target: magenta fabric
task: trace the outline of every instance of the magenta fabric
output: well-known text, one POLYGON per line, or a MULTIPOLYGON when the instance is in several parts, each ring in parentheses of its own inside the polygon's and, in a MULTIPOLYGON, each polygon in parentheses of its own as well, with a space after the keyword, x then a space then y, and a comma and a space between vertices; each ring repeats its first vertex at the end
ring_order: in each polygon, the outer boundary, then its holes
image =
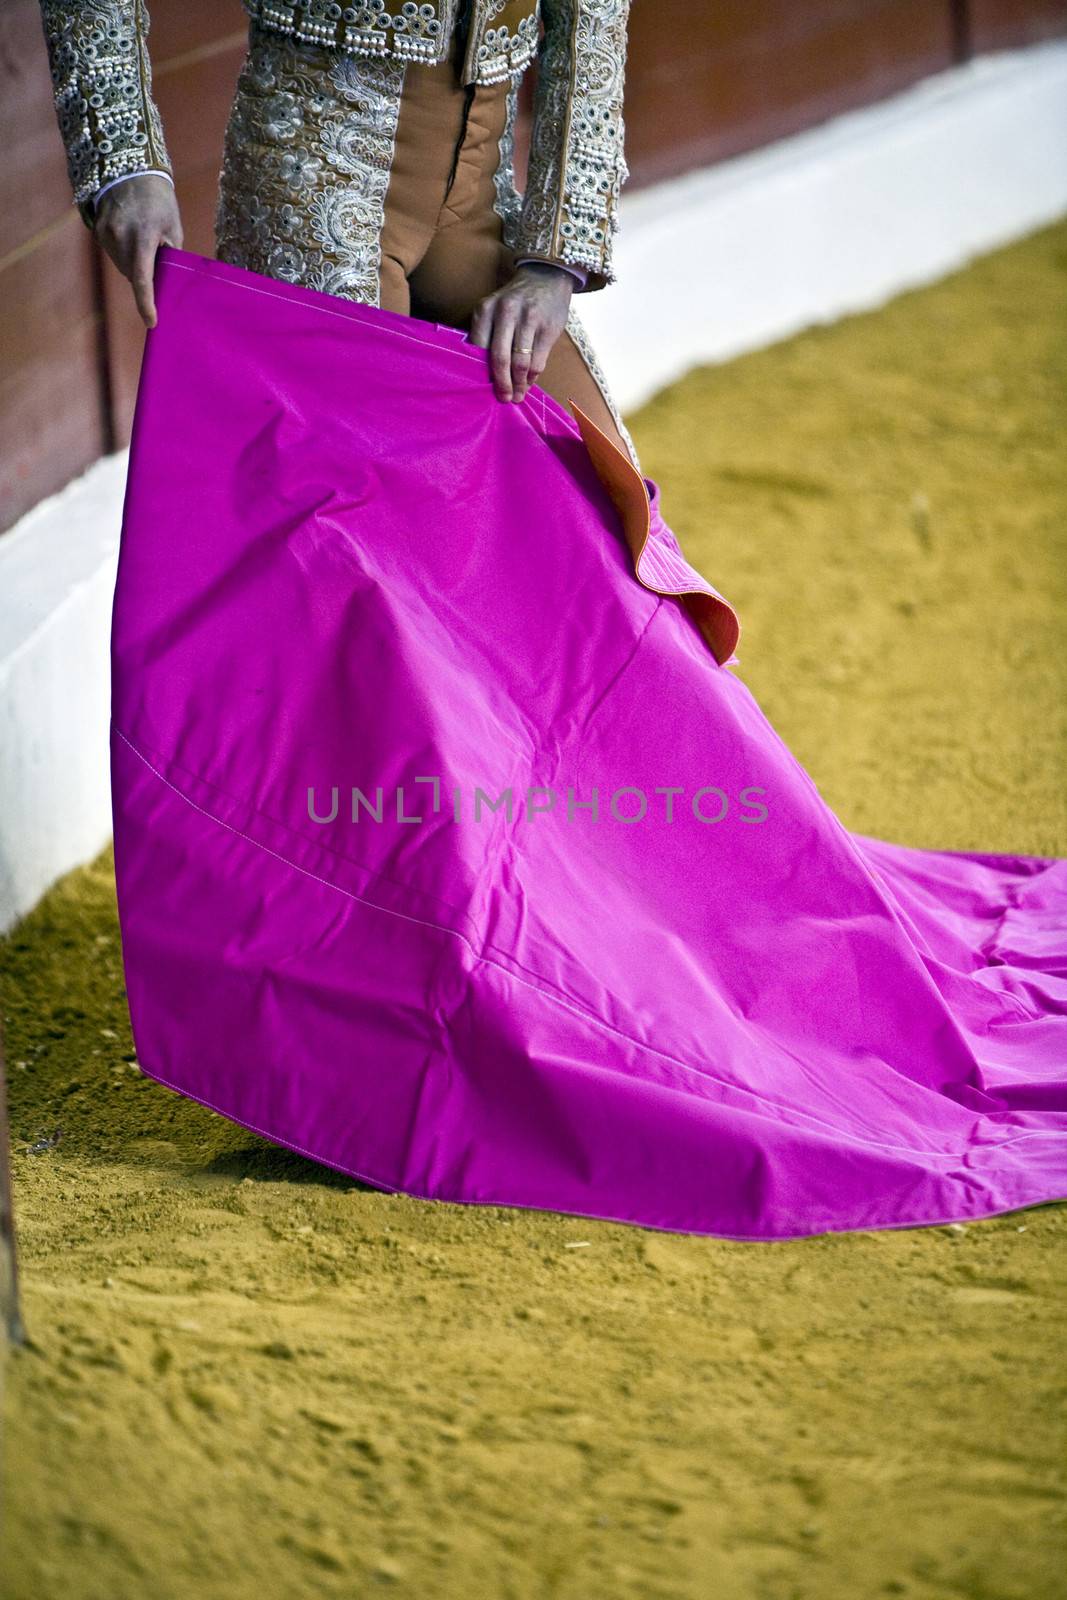
POLYGON ((441 1200, 533 1207, 752 1241, 980 1218, 1067 1195, 1067 861, 912 849, 847 832, 729 665, 733 611, 685 561, 653 501, 643 571, 574 419, 537 389, 518 407, 494 399, 484 354, 457 334, 165 247, 157 260, 158 325, 147 334, 132 441, 113 622, 112 778, 118 898, 133 1036, 144 1073, 275 1141, 382 1188, 441 1200), (689 588, 714 612, 714 628, 671 591, 689 588), (351 816, 353 786, 382 811, 351 816))

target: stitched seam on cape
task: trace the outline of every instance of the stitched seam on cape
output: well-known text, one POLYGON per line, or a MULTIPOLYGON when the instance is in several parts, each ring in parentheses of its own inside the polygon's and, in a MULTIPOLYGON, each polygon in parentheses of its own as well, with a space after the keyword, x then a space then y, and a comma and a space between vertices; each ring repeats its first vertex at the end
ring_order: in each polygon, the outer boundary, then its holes
MULTIPOLYGON (((298 307, 362 326, 372 332, 405 339, 443 354, 456 356, 485 368, 485 354, 478 355, 462 345, 442 346, 428 335, 376 324, 363 318, 287 296, 257 285, 243 284, 220 274, 206 273, 201 269, 170 259, 163 258, 159 266, 185 271, 193 275, 210 277, 212 281, 279 300, 285 304, 298 307)), ((576 424, 564 407, 536 385, 531 385, 531 392, 535 391, 545 411, 545 400, 552 400, 560 418, 574 436, 580 438, 576 424)), ((407 320, 417 323, 421 320, 413 317, 407 320)), ((520 414, 527 414, 520 405, 520 414)), ((358 302, 348 302, 353 305, 362 304, 358 302)), ((382 307, 370 307, 380 311, 382 307)))
MULTIPOLYGON (((334 310, 252 284, 243 284, 221 274, 205 273, 201 269, 170 259, 162 259, 159 266, 184 271, 199 276, 207 276, 216 282, 231 287, 277 299, 288 305, 359 324, 376 332, 410 340, 419 344, 440 350, 442 354, 454 355, 483 366, 483 357, 475 355, 458 344, 455 348, 438 346, 430 337, 396 328, 377 326, 361 317, 334 310)), ((306 290, 311 294, 320 291, 306 290)), ((371 306, 370 310, 382 310, 371 306)))
MULTIPOLYGON (((115 732, 149 770, 184 803, 208 819, 289 868, 358 903, 372 909, 459 939, 465 944, 476 962, 481 962, 571 1011, 583 1020, 637 1048, 663 1060, 697 1082, 717 1084, 731 1093, 749 1097, 756 1102, 761 1114, 780 1115, 780 1108, 755 1091, 702 1072, 653 1045, 633 1038, 576 1002, 509 968, 499 961, 478 952, 465 934, 368 900, 292 861, 206 810, 167 779, 117 726, 115 732)), ((850 1136, 851 1143, 913 1158, 920 1154, 938 1161, 960 1161, 973 1154, 972 1150, 916 1152, 915 1147, 902 1147, 850 1136)), ((833 1131, 833 1124, 812 1117, 813 1126, 789 1123, 797 1131, 818 1135, 823 1128, 833 1131)), ((1037 1136, 1044 1130, 1035 1130, 1034 1134, 1021 1134, 1017 1138, 1037 1136)), ((1014 1139, 997 1143, 998 1150, 1005 1143, 1015 1143, 1014 1139)))
MULTIPOLYGON (((241 800, 201 774, 185 767, 181 762, 153 751, 153 756, 173 770, 180 772, 196 783, 212 790, 225 800, 254 811, 256 817, 288 834, 304 845, 311 844, 344 865, 404 892, 412 893, 410 886, 374 868, 369 867, 335 848, 324 840, 319 842, 250 802, 241 800)), ((157 771, 148 755, 112 722, 115 731, 153 771, 157 771)), ((441 906, 462 916, 463 912, 449 902, 427 890, 413 891, 427 898, 438 901, 441 906)), ((233 826, 215 817, 205 810, 204 814, 226 826, 233 826)), ((171 784, 176 793, 186 798, 178 786, 171 784)), ((159 772, 160 778, 165 782, 169 782, 163 773, 159 772)), ((278 856, 289 864, 287 858, 278 856)), ((241 834, 253 842, 249 836, 241 834)), ((437 926, 429 922, 427 926, 437 926)), ((190 804, 197 805, 191 799, 190 804)))
MULTIPOLYGON (((380 912, 427 928, 432 931, 458 938, 466 945, 475 962, 482 962, 571 1010, 577 1015, 640 1049, 646 1050, 699 1081, 718 1083, 729 1091, 749 1096, 764 1110, 768 1105, 755 1091, 728 1083, 709 1074, 702 1074, 692 1067, 652 1045, 635 1040, 570 999, 510 969, 498 961, 478 951, 467 935, 456 929, 449 928, 376 903, 320 876, 250 836, 234 825, 214 815, 173 784, 117 726, 114 731, 151 772, 182 801, 203 816, 289 868, 358 903, 380 912)), ((960 1153, 952 1152, 952 1159, 958 1159, 960 1153)))

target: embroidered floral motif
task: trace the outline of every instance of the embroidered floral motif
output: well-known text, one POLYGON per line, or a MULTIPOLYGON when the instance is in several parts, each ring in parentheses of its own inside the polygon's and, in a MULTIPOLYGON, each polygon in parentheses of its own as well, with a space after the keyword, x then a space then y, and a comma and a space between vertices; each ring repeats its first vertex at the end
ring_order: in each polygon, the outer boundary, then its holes
POLYGON ((252 23, 248 56, 240 71, 226 131, 215 223, 216 254, 220 260, 366 304, 378 304, 381 234, 405 67, 396 60, 363 58, 300 43, 252 23))
POLYGON ((136 171, 157 170, 173 176, 157 108, 151 96, 151 69, 147 43, 149 16, 143 0, 41 0, 41 14, 49 60, 55 105, 75 203, 87 227, 93 222, 92 196, 107 181, 136 171))
POLYGON ((505 245, 512 250, 516 248, 518 228, 523 204, 514 184, 514 140, 520 78, 521 74, 515 73, 507 91, 505 119, 498 146, 498 161, 494 176, 495 199, 494 208, 502 222, 502 238, 505 245))
MULTIPOLYGON (((537 51, 538 18, 544 20, 526 192, 510 239, 516 251, 587 268, 591 290, 611 281, 619 190, 627 174, 623 151, 622 97, 629 0, 402 0, 365 0, 345 5, 328 0, 241 0, 250 18, 250 51, 258 48, 260 63, 246 61, 227 138, 226 165, 240 163, 238 127, 246 118, 272 162, 264 184, 282 183, 287 198, 276 208, 283 219, 292 200, 365 185, 364 201, 374 213, 383 179, 381 164, 407 61, 445 60, 456 26, 467 29, 464 77, 484 84, 510 80, 509 93, 537 51), (323 92, 324 74, 305 70, 316 58, 292 54, 295 88, 275 85, 273 72, 283 58, 267 49, 266 40, 291 51, 310 50, 332 58, 339 78, 323 92), (345 103, 345 84, 374 112, 371 140, 356 151, 337 109, 345 103)), ((151 88, 146 0, 40 0, 57 107, 76 204, 87 225, 92 225, 92 195, 111 178, 150 168, 173 174, 151 88)), ((316 198, 321 250, 332 253, 352 204, 316 198)), ((362 247, 346 247, 331 267, 332 281, 367 283, 368 258, 362 247)), ((232 235, 252 224, 226 212, 222 222, 232 235)))
MULTIPOLYGON (((593 290, 613 280, 612 258, 620 189, 627 175, 623 150, 624 130, 622 110, 629 0, 435 0, 439 13, 441 47, 434 59, 444 59, 454 24, 469 28, 463 78, 485 84, 511 80, 511 89, 537 52, 538 17, 544 16, 545 36, 540 58, 526 193, 513 241, 515 250, 587 268, 593 290)), ((339 20, 336 5, 288 6, 273 0, 241 0, 265 27, 308 32, 317 39, 332 24, 339 41, 341 25, 370 32, 373 40, 349 38, 342 50, 398 53, 396 29, 429 30, 433 5, 408 3, 397 15, 389 15, 382 0, 361 8, 347 7, 339 20)))
POLYGON ((617 226, 619 192, 628 174, 624 156, 623 94, 629 0, 543 0, 545 35, 539 64, 528 175, 517 245, 524 251, 584 266, 595 276, 594 288, 612 280, 612 248, 617 226))

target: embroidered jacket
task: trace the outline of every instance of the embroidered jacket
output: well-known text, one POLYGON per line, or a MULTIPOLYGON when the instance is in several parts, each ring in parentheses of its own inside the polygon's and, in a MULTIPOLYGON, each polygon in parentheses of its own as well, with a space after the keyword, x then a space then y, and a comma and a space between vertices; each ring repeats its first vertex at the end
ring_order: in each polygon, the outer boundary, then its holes
MULTIPOLYGON (((359 56, 428 63, 447 60, 455 27, 467 27, 462 76, 465 83, 492 84, 509 78, 514 86, 535 57, 539 61, 527 185, 510 240, 519 256, 555 260, 587 270, 591 289, 610 281, 619 192, 626 177, 622 107, 629 0, 403 0, 363 0, 343 6, 332 0, 240 0, 246 12, 261 28, 359 56)), ((56 108, 76 204, 86 225, 92 227, 96 192, 110 180, 136 172, 155 171, 174 177, 159 114, 153 98, 146 0, 40 0, 56 108)))

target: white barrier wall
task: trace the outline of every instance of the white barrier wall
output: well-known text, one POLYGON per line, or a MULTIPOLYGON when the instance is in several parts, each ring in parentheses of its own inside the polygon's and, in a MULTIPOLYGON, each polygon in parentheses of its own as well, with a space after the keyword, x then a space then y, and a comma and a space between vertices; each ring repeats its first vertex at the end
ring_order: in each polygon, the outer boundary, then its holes
POLYGON ((93 856, 108 842, 111 826, 108 751, 110 618, 127 456, 122 452, 104 458, 80 477, 38 505, 0 539, 0 931, 29 909, 56 877, 93 856))
MULTIPOLYGON (((924 81, 897 96, 737 159, 624 198, 617 254, 618 284, 577 302, 620 405, 628 411, 694 365, 723 360, 816 323, 871 307, 1067 213, 1067 41, 990 55, 924 81)), ((109 628, 127 456, 119 451, 37 507, 0 540, 0 931, 12 925, 60 875, 103 849, 111 830, 108 766, 109 628)))

